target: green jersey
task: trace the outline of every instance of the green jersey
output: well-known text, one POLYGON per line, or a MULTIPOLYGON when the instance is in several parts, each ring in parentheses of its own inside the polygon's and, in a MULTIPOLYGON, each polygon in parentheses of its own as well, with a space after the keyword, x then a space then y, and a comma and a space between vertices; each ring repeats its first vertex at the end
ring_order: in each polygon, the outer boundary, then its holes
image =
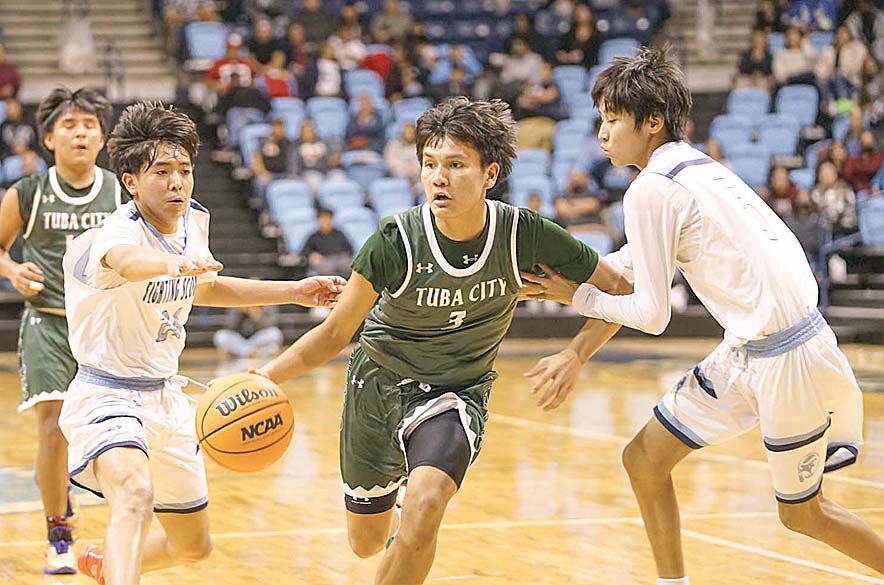
POLYGON ((95 179, 91 186, 84 189, 75 189, 64 181, 53 166, 40 175, 24 178, 13 185, 18 194, 19 210, 23 223, 23 259, 39 266, 45 278, 43 291, 26 301, 35 308, 64 308, 64 287, 62 259, 70 241, 88 229, 99 226, 121 203, 121 189, 115 174, 95 166, 95 179))
POLYGON ((520 270, 531 271, 540 263, 550 265, 572 280, 583 282, 592 275, 599 256, 558 226, 533 212, 493 201, 487 201, 486 224, 481 234, 470 242, 457 242, 446 238, 437 228, 429 206, 425 204, 383 220, 354 260, 353 269, 372 283, 380 298, 367 317, 360 341, 366 355, 375 363, 403 377, 438 386, 460 386, 472 383, 491 371, 501 341, 510 325, 521 285, 520 270))

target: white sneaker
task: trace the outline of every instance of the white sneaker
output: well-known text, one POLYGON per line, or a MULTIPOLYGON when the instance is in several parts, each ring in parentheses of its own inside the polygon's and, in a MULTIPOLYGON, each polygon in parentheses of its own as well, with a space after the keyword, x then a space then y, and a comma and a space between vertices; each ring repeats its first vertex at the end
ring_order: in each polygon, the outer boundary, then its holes
POLYGON ((50 540, 46 553, 46 565, 44 569, 44 574, 53 575, 77 574, 76 559, 72 550, 73 540, 71 539, 70 528, 62 526, 51 529, 50 533, 50 537, 61 536, 59 540, 50 540), (67 534, 61 534, 62 530, 67 534), (59 535, 54 532, 59 531, 59 535))

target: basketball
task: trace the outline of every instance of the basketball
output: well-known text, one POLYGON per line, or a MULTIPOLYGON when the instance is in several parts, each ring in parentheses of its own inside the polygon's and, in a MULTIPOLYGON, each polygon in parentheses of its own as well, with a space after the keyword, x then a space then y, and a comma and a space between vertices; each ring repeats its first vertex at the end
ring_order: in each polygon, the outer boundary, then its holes
POLYGON ((211 458, 225 468, 240 472, 252 472, 264 469, 279 459, 286 450, 292 438, 294 425, 293 411, 290 402, 282 390, 270 380, 258 375, 238 373, 215 380, 199 401, 196 414, 196 434, 202 448, 211 458))

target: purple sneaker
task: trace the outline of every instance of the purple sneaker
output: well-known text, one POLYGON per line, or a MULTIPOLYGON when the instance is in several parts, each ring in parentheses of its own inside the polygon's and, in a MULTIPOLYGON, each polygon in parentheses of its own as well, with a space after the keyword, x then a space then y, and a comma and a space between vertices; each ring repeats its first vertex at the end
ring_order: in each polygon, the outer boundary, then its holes
POLYGON ((52 527, 49 532, 49 539, 48 548, 46 554, 46 566, 43 573, 52 575, 73 574, 77 574, 76 563, 76 559, 71 549, 74 542, 71 533, 71 528, 66 525, 52 527))

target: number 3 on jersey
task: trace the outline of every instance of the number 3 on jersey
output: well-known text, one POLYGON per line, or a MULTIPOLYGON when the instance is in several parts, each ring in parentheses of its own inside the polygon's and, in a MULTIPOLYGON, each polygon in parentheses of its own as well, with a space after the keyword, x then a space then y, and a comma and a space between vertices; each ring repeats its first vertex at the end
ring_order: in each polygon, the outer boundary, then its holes
POLYGON ((462 325, 466 317, 467 313, 466 311, 452 311, 449 316, 449 321, 450 325, 441 329, 444 330, 451 330, 456 329, 462 325))

